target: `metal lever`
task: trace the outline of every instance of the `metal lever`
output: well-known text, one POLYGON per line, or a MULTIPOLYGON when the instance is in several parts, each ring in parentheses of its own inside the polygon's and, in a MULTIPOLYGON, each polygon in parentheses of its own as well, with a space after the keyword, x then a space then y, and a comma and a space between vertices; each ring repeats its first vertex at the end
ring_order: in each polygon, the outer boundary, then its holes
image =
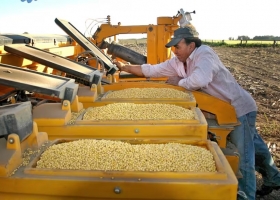
POLYGON ((208 139, 211 141, 213 141, 217 143, 218 144, 217 138, 215 133, 213 133, 209 131, 208 132, 208 139))

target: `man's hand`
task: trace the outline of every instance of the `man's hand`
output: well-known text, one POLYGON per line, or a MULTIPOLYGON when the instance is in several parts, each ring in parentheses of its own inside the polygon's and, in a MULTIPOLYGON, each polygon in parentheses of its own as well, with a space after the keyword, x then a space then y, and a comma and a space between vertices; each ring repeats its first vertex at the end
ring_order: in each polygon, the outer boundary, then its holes
POLYGON ((142 70, 141 65, 133 65, 128 62, 125 64, 120 61, 114 60, 113 59, 113 64, 114 64, 118 67, 119 71, 122 71, 127 72, 133 74, 137 76, 143 77, 145 75, 142 72, 142 70))
POLYGON ((176 76, 174 77, 169 77, 166 82, 168 84, 169 84, 173 85, 178 86, 179 81, 183 78, 181 77, 176 76))
POLYGON ((119 71, 123 71, 122 68, 126 65, 120 61, 116 60, 113 60, 113 64, 114 64, 118 67, 119 71))

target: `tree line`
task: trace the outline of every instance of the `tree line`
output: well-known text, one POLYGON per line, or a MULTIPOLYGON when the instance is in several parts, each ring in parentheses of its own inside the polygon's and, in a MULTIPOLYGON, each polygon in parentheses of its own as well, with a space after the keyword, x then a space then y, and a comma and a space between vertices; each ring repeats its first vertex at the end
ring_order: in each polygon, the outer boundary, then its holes
MULTIPOLYGON (((256 36, 252 38, 249 38, 251 37, 244 35, 240 35, 242 36, 238 36, 237 39, 238 40, 257 40, 264 41, 266 40, 271 41, 280 40, 280 36, 264 35, 266 36, 256 36)), ((230 37, 229 40, 234 40, 234 38, 232 37, 230 37)))

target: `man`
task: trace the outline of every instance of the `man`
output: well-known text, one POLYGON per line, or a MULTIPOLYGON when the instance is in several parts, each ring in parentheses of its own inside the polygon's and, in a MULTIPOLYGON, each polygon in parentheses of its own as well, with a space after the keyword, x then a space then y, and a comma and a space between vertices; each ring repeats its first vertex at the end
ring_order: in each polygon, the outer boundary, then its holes
POLYGON ((141 65, 127 65, 117 61, 115 63, 120 71, 124 71, 135 75, 147 77, 169 77, 167 83, 180 86, 190 90, 200 90, 230 103, 235 109, 237 117, 241 124, 234 129, 230 134, 231 142, 235 144, 240 154, 240 170, 243 176, 239 181, 239 191, 244 191, 249 200, 255 200, 256 192, 256 182, 255 169, 262 174, 264 183, 261 190, 257 191, 257 195, 265 196, 275 189, 280 189, 280 174, 274 162, 266 145, 257 131, 255 126, 256 120, 257 108, 256 103, 250 94, 240 86, 228 70, 223 64, 213 49, 205 45, 201 45, 201 41, 195 28, 192 25, 177 29, 174 33, 174 38, 165 46, 168 48, 174 46, 176 57, 156 65, 145 64, 141 65))

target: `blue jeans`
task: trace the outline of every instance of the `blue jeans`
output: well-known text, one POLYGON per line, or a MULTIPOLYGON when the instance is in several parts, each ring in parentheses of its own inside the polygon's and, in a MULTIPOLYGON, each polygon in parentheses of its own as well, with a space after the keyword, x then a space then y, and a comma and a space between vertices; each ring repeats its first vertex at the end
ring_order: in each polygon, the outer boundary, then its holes
POLYGON ((249 200, 255 200, 256 186, 256 181, 255 170, 262 174, 264 185, 269 186, 280 186, 280 173, 275 165, 272 157, 267 146, 258 133, 256 129, 256 111, 247 114, 238 118, 241 124, 234 129, 230 134, 231 141, 237 148, 240 155, 240 160, 239 167, 242 174, 243 178, 239 179, 238 189, 246 194, 249 200))

